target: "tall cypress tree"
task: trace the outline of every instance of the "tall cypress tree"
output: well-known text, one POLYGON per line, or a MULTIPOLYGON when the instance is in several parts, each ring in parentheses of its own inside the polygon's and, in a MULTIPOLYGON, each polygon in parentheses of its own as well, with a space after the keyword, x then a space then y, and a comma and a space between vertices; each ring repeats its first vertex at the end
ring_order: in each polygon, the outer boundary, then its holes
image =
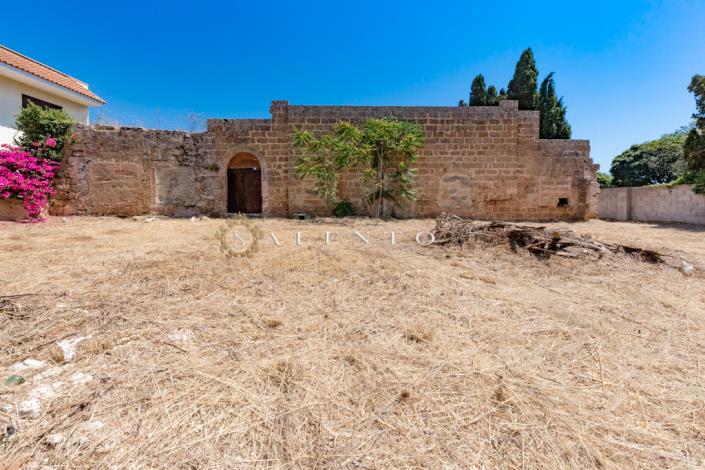
POLYGON ((473 80, 471 85, 471 89, 469 105, 472 106, 482 106, 486 104, 487 94, 485 82, 483 75, 479 73, 473 80))
POLYGON ((491 106, 499 105, 498 104, 498 96, 496 88, 494 85, 490 85, 487 90, 486 97, 486 105, 491 106))
POLYGON ((552 72, 542 81, 538 98, 538 109, 540 112, 540 138, 545 139, 569 139, 571 135, 571 128, 566 119, 566 109, 561 98, 557 98, 555 91, 554 73, 552 72))
POLYGON ((516 65, 514 75, 508 85, 507 93, 510 100, 519 100, 519 109, 526 110, 537 110, 537 101, 538 71, 536 67, 534 56, 531 48, 526 48, 522 53, 516 65))

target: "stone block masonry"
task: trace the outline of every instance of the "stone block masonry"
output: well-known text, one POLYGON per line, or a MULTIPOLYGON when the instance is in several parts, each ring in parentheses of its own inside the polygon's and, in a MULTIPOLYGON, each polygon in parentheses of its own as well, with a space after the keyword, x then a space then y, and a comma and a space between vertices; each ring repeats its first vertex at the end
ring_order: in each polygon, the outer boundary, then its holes
MULTIPOLYGON (((334 124, 342 120, 360 124, 369 118, 392 117, 417 123, 424 133, 425 144, 417 164, 417 199, 395 209, 394 215, 400 217, 433 217, 444 211, 481 219, 546 220, 585 219, 596 214, 598 190, 595 175, 596 168, 589 156, 589 142, 582 140, 542 140, 538 138, 539 117, 536 111, 519 111, 516 101, 505 101, 495 107, 294 106, 284 101, 273 101, 271 107, 271 119, 209 119, 206 132, 196 134, 135 128, 77 127, 77 142, 67 151, 58 182, 59 195, 51 211, 56 214, 134 215, 150 213, 177 216, 204 214, 217 216, 226 215, 228 196, 228 167, 235 155, 249 154, 257 159, 261 171, 262 213, 266 216, 286 216, 300 212, 329 216, 330 210, 311 190, 313 181, 298 179, 293 168, 301 153, 291 143, 294 128, 309 130, 318 134, 330 131, 334 124)), ((366 210, 356 190, 356 175, 350 172, 341 178, 340 198, 350 200, 361 215, 366 210)))

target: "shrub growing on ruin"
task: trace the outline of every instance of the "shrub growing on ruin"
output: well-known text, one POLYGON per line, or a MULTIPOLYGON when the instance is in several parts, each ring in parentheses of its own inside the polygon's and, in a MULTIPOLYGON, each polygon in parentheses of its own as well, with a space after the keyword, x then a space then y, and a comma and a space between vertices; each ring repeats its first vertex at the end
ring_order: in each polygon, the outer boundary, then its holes
POLYGON ((354 215, 354 210, 353 206, 350 201, 344 200, 337 204, 333 210, 333 215, 340 218, 344 217, 348 217, 354 215))
POLYGON ((64 110, 41 107, 30 102, 16 117, 16 128, 22 132, 15 140, 15 144, 36 157, 56 161, 62 160, 63 148, 71 141, 71 132, 74 122, 64 110))
POLYGON ((302 178, 309 176, 314 178, 314 192, 329 205, 337 201, 339 174, 348 168, 358 172, 357 187, 361 199, 367 205, 369 214, 374 217, 380 217, 389 212, 390 206, 415 198, 414 176, 416 171, 412 166, 417 160, 419 151, 423 144, 423 136, 419 127, 414 123, 388 118, 383 119, 368 119, 360 128, 348 122, 338 122, 331 133, 316 137, 308 131, 294 130, 294 145, 304 152, 295 166, 298 176, 302 178))

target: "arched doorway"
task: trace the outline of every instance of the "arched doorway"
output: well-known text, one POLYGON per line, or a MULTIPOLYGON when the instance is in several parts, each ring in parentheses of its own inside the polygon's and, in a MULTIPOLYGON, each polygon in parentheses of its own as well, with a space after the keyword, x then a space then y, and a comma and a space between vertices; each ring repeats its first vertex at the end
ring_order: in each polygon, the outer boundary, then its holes
POLYGON ((234 155, 228 164, 227 173, 227 213, 234 213, 257 214, 262 214, 262 197, 261 168, 259 162, 255 156, 246 152, 242 152, 234 155))

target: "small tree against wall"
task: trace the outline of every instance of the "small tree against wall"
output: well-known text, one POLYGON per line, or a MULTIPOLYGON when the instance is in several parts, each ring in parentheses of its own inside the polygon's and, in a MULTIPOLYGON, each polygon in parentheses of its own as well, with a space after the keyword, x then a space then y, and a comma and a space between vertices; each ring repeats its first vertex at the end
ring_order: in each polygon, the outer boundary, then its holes
POLYGON ((64 111, 60 109, 44 108, 30 102, 16 117, 16 127, 21 133, 15 140, 16 145, 38 158, 59 161, 63 155, 63 148, 71 141, 71 131, 74 123, 70 116, 64 111))
POLYGON ((297 175, 302 178, 309 176, 314 178, 314 192, 326 202, 327 207, 336 202, 340 172, 347 169, 359 171, 358 184, 359 195, 367 206, 369 214, 374 218, 387 214, 390 205, 415 198, 414 176, 416 171, 413 167, 418 158, 418 153, 423 144, 423 134, 415 123, 386 119, 369 119, 359 128, 348 122, 340 122, 335 125, 332 133, 316 137, 308 131, 294 130, 294 145, 302 150, 304 154, 296 164, 297 175))

